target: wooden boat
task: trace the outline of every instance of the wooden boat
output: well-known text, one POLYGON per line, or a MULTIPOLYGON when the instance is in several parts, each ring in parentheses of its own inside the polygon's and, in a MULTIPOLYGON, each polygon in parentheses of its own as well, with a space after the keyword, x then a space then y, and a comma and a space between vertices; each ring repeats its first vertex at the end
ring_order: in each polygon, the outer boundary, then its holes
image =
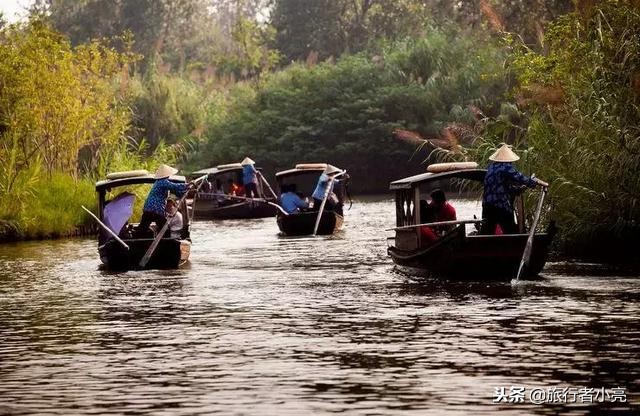
MULTIPOLYGON (((390 238, 394 244, 388 247, 388 253, 399 268, 413 274, 471 280, 480 280, 511 279, 515 278, 522 258, 528 236, 525 228, 523 207, 521 203, 516 204, 519 234, 481 235, 475 230, 468 231, 466 227, 467 223, 478 223, 482 220, 460 221, 433 243, 424 242, 416 224, 421 224, 420 211, 419 207, 422 193, 447 185, 467 186, 470 182, 479 187, 483 184, 486 170, 475 168, 456 169, 456 164, 450 164, 453 169, 421 174, 392 182, 389 189, 395 191, 396 219, 395 237, 390 238)), ((544 266, 552 240, 556 232, 555 223, 551 222, 545 232, 534 234, 531 257, 522 277, 530 279, 538 275, 544 266)))
MULTIPOLYGON (((139 269, 140 261, 154 240, 154 235, 149 235, 144 238, 135 238, 136 224, 130 224, 126 223, 121 229, 113 230, 129 248, 127 249, 113 237, 102 229, 98 238, 99 245, 98 250, 102 263, 108 268, 114 270, 122 270, 139 269)), ((144 269, 167 269, 176 268, 186 263, 189 258, 191 245, 189 217, 186 204, 182 203, 179 209, 183 217, 183 229, 180 238, 162 238, 144 269)), ((109 203, 116 201, 125 193, 116 194, 115 190, 141 184, 152 184, 156 179, 146 171, 142 171, 120 172, 107 175, 107 179, 96 183, 96 191, 98 195, 98 218, 105 223, 110 224, 109 218, 105 218, 105 209, 109 203), (107 193, 113 193, 114 197, 111 201, 107 201, 107 193)), ((170 181, 178 183, 186 183, 185 176, 169 176, 170 181)))
MULTIPOLYGON (((317 211, 308 211, 299 213, 287 215, 279 214, 277 218, 277 223, 280 230, 283 234, 291 236, 311 235, 313 232, 318 213, 317 211)), ((330 235, 343 226, 344 217, 331 210, 323 212, 317 232, 318 235, 330 235)))
MULTIPOLYGON (((325 163, 311 163, 307 164, 297 164, 294 168, 276 173, 277 184, 279 193, 283 186, 289 184, 295 184, 300 192, 306 196, 311 196, 315 188, 318 179, 328 165, 325 163)), ((304 211, 287 215, 278 211, 277 223, 280 230, 284 235, 293 236, 312 235, 318 214, 317 210, 304 211)), ((344 222, 344 217, 342 208, 344 199, 344 188, 340 188, 343 190, 338 192, 338 204, 331 208, 325 208, 322 215, 318 229, 317 234, 322 235, 329 235, 340 229, 344 222)))
MULTIPOLYGON (((269 193, 263 192, 262 182, 258 188, 265 197, 263 201, 249 201, 227 197, 215 191, 209 190, 201 190, 197 195, 196 201, 193 208, 195 219, 244 219, 274 217, 278 209, 267 202, 277 203, 275 196, 265 196, 269 193)), ((242 165, 239 163, 233 163, 200 170, 192 174, 199 176, 204 175, 208 175, 208 180, 213 186, 218 182, 220 186, 218 188, 224 188, 230 179, 235 183, 242 183, 242 165)))

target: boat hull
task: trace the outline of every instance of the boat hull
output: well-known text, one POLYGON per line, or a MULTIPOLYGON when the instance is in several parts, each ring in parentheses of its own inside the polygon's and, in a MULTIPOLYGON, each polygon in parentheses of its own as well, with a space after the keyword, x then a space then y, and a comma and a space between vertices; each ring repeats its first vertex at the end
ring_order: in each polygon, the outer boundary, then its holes
MULTIPOLYGON (((450 233, 428 248, 413 250, 403 250, 393 246, 388 248, 388 253, 399 267, 411 273, 420 272, 424 275, 431 277, 443 277, 464 280, 509 280, 516 277, 528 236, 527 234, 504 235, 465 235, 463 226, 457 231, 450 233)), ((534 279, 544 267, 555 232, 555 227, 544 233, 535 234, 531 254, 528 266, 524 270, 522 279, 534 279)))
MULTIPOLYGON (((103 245, 99 247, 99 252, 101 260, 106 267, 112 270, 123 270, 140 269, 139 263, 152 243, 153 238, 144 238, 140 239, 128 239, 124 240, 129 247, 129 251, 113 239, 108 241, 103 245)), ((186 263, 189 259, 191 244, 190 240, 179 239, 163 238, 160 241, 149 261, 144 269, 175 269, 186 263)))
POLYGON ((274 217, 277 213, 277 208, 264 202, 251 202, 245 201, 223 205, 219 205, 217 201, 206 199, 197 199, 194 208, 194 215, 195 219, 246 219, 274 217))
MULTIPOLYGON (((306 212, 297 213, 286 216, 282 215, 278 215, 277 220, 278 227, 283 234, 290 236, 294 236, 309 235, 313 234, 318 212, 310 211, 306 212)), ((344 221, 344 217, 332 211, 324 211, 321 218, 317 233, 319 235, 330 235, 342 227, 344 221)))

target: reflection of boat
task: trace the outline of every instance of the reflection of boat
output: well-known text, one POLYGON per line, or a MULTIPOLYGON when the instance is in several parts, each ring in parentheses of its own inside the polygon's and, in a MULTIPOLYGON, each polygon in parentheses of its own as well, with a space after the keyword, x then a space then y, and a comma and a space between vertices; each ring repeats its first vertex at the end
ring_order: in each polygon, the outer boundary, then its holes
MULTIPOLYGON (((429 275, 473 280, 484 279, 512 279, 516 276, 528 236, 525 230, 522 204, 517 204, 517 216, 520 220, 518 225, 520 230, 518 234, 480 235, 475 231, 467 232, 465 223, 479 223, 481 220, 458 221, 437 240, 429 244, 422 243, 421 234, 415 225, 421 224, 420 202, 421 194, 427 193, 431 190, 449 185, 465 187, 482 184, 486 173, 484 169, 471 168, 455 169, 456 164, 450 164, 451 170, 434 173, 430 172, 391 182, 390 189, 395 191, 397 229, 395 231, 394 244, 387 249, 395 264, 412 272, 418 270, 429 275)), ((539 274, 545 264, 551 242, 556 232, 555 226, 552 221, 545 233, 535 233, 529 265, 522 277, 531 278, 539 274)))
MULTIPOLYGON (((152 184, 156 179, 146 171, 134 171, 132 172, 121 172, 108 175, 106 180, 100 181, 96 184, 96 191, 98 195, 98 218, 109 227, 130 249, 125 248, 122 244, 102 229, 99 235, 99 245, 98 249, 101 261, 109 268, 117 270, 138 269, 140 261, 154 240, 154 236, 150 235, 145 238, 134 238, 135 224, 127 224, 131 211, 134 195, 124 192, 107 201, 107 193, 119 188, 144 184, 152 184)), ((183 228, 180 238, 162 238, 145 268, 150 269, 159 269, 176 268, 188 261, 191 247, 189 218, 186 206, 183 202, 179 208, 183 218, 183 228)), ((185 178, 181 176, 170 176, 168 180, 178 183, 185 183, 185 178)))
MULTIPOLYGON (((295 184, 304 196, 310 196, 313 192, 319 177, 328 166, 324 163, 315 163, 313 164, 298 164, 292 169, 276 173, 276 178, 279 190, 282 190, 283 185, 295 184)), ((286 235, 308 235, 313 234, 315 223, 318 215, 318 211, 305 211, 286 215, 278 212, 277 223, 279 228, 282 233, 286 235)), ((318 228, 317 234, 324 235, 332 234, 343 226, 344 218, 342 208, 344 198, 343 193, 345 187, 341 187, 337 194, 338 202, 334 207, 325 206, 318 228)))
MULTIPOLYGON (((267 202, 258 200, 248 201, 226 197, 218 191, 202 190, 198 193, 194 207, 194 217, 197 219, 243 219, 272 217, 276 215, 277 208, 267 203, 268 202, 277 202, 273 196, 264 198, 267 202)), ((213 185, 213 189, 220 189, 227 185, 228 181, 231 180, 236 183, 242 183, 242 165, 239 163, 220 165, 212 168, 204 169, 194 172, 194 175, 208 175, 208 181, 213 185)), ((261 182, 259 188, 264 196, 265 194, 262 190, 261 182)))

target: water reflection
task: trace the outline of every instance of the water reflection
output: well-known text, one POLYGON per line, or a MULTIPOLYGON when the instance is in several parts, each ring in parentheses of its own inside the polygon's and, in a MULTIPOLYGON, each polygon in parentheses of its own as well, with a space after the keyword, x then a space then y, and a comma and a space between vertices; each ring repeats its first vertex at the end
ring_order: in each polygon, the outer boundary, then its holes
MULTIPOLYGON (((352 414, 494 414, 498 409, 515 414, 579 414, 638 410, 640 381, 640 326, 638 322, 640 283, 635 276, 607 274, 585 266, 577 276, 567 265, 551 265, 543 280, 512 285, 508 283, 450 282, 435 280, 414 281, 396 272, 386 255, 385 237, 379 230, 393 226, 393 209, 389 200, 353 204, 344 231, 331 237, 281 238, 273 219, 239 222, 203 222, 195 224, 191 266, 176 271, 112 273, 99 270, 94 241, 42 242, 0 246, 0 399, 1 414, 123 414, 209 414, 213 413, 264 414, 332 413, 346 411, 352 414), (529 403, 493 405, 494 387, 515 385, 534 387, 627 387, 631 403, 561 404, 538 406, 529 403)), ((468 216, 477 206, 458 203, 459 211, 468 216)))

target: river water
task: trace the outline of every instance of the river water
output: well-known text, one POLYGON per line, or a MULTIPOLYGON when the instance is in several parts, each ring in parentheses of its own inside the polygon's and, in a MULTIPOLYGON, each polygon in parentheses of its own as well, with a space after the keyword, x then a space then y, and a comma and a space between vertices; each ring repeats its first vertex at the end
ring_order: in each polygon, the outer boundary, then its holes
MULTIPOLYGON (((158 414, 162 415, 223 414, 419 414, 591 414, 600 412, 630 414, 640 410, 640 278, 618 275, 596 266, 549 264, 541 280, 517 284, 427 280, 418 283, 395 270, 386 253, 384 229, 394 225, 393 203, 387 199, 357 201, 346 217, 344 230, 328 238, 279 238, 275 219, 194 223, 192 237, 194 242, 190 265, 180 270, 115 273, 99 270, 95 241, 82 239, 0 245, 0 414, 158 414), (531 389, 553 390, 566 392, 542 404, 531 403, 531 389)), ((458 217, 469 215, 477 206, 458 201, 458 217)))

